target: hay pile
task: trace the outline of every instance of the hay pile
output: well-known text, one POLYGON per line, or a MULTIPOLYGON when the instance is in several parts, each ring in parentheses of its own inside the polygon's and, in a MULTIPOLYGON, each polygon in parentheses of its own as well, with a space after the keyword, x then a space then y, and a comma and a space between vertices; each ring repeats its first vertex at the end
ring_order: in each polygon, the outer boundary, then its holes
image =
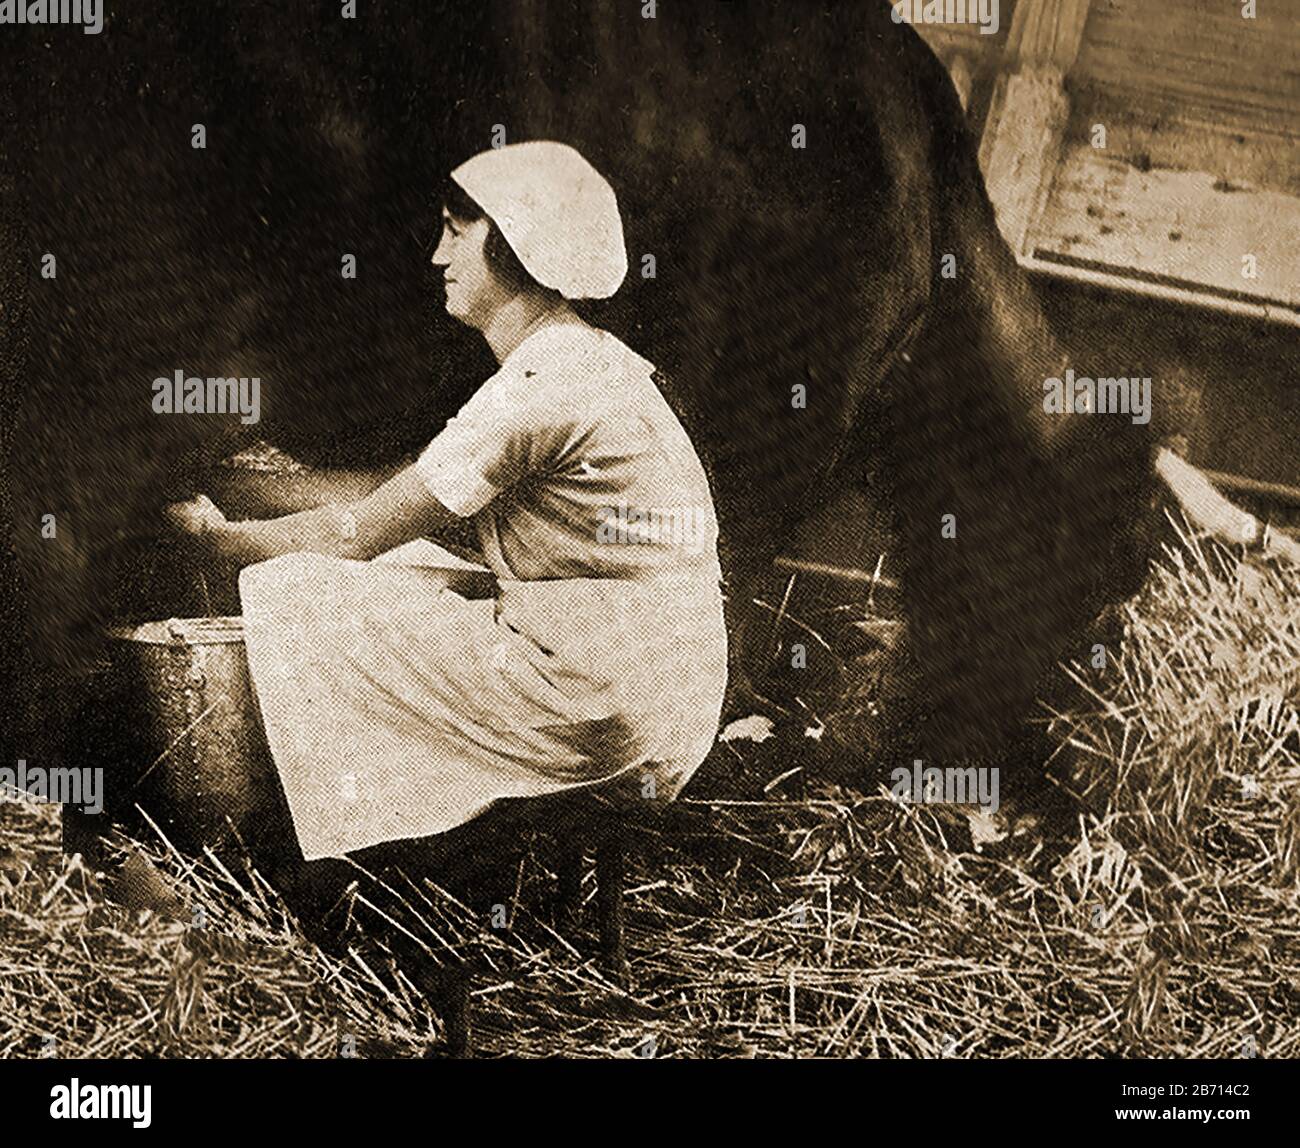
MULTIPOLYGON (((668 829, 643 841, 628 882, 629 948, 635 987, 629 995, 595 968, 590 922, 561 935, 541 910, 551 875, 534 855, 520 863, 508 930, 428 884, 403 888, 400 926, 433 947, 471 951, 476 964, 475 1045, 483 1055, 1019 1057, 1300 1055, 1300 580, 1295 572, 1250 565, 1184 537, 1125 613, 1125 641, 1101 669, 1070 668, 1078 701, 1051 721, 1061 747, 1051 772, 1083 799, 1073 823, 1014 833, 975 850, 963 816, 938 806, 912 806, 814 781, 820 747, 801 724, 763 742, 729 741, 672 813, 668 829)), ((356 928, 343 955, 329 956, 306 941, 257 877, 151 850, 174 884, 176 906, 167 914, 106 908, 93 874, 57 851, 57 813, 48 807, 0 803, 0 1056, 421 1056, 435 1049, 441 1026, 403 975, 387 963, 380 930, 356 928)))

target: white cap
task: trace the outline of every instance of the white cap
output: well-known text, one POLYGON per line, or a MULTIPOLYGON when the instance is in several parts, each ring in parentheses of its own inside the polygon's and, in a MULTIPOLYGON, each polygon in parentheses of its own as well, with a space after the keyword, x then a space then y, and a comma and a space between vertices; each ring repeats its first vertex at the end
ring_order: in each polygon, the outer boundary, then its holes
POLYGON ((498 228, 526 270, 542 286, 556 290, 566 299, 607 298, 616 292, 628 272, 622 225, 615 194, 606 180, 573 148, 559 142, 531 141, 484 151, 452 170, 451 178, 479 205, 498 228))

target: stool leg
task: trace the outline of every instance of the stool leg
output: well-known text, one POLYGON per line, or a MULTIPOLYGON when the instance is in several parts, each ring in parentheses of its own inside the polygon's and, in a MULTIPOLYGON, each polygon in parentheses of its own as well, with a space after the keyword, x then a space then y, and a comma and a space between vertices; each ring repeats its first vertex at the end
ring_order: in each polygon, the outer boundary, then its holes
POLYGON ((442 1022, 444 1029, 444 1053, 449 1058, 463 1058, 468 1056, 471 1042, 470 989, 471 976, 467 966, 462 964, 454 967, 443 967, 423 970, 416 976, 416 984, 442 1022))
POLYGON ((617 829, 605 836, 597 850, 597 898, 602 962, 610 973, 622 984, 628 983, 629 972, 626 954, 624 923, 625 850, 622 835, 617 829))
POLYGON ((556 865, 557 877, 555 921, 557 926, 564 928, 571 927, 578 919, 581 900, 581 886, 584 862, 584 855, 581 848, 564 848, 558 856, 556 865))
POLYGON ((462 967, 450 970, 444 979, 439 1006, 444 1023, 448 1056, 455 1058, 464 1058, 468 1056, 471 1042, 470 977, 468 970, 462 967))
POLYGON ((65 855, 80 853, 88 866, 93 869, 98 868, 104 861, 104 833, 110 828, 107 815, 102 814, 93 816, 70 804, 62 807, 62 848, 65 855))

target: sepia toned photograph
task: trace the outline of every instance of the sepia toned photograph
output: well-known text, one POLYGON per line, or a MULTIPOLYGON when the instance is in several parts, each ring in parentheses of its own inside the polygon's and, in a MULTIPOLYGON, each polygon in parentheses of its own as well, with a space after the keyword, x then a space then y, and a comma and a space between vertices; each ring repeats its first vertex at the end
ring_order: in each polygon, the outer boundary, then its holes
MULTIPOLYGON (((1032 1062, 1093 1062, 1038 1078, 1077 1093, 1085 1123, 1246 1123, 1285 1096, 1267 1067, 1300 1051, 1300 0, 0 0, 0 507, 7 544, 0 565, 0 1073, 25 1071, 34 1128, 73 1119, 160 1128, 216 1080, 199 1061, 333 1061, 258 1069, 253 1086, 302 1107, 371 1060, 958 1059, 1005 1088, 1032 1062)), ((927 1094, 925 1069, 876 1086, 927 1094)))

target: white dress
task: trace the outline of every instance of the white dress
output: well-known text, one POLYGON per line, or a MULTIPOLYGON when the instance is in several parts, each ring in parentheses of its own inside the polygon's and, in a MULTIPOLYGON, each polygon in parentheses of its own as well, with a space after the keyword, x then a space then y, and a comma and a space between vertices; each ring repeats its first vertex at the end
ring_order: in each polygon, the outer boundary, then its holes
POLYGON ((523 342, 419 457, 416 467, 435 497, 454 514, 473 517, 488 564, 501 585, 496 599, 468 600, 446 589, 436 571, 401 563, 398 553, 368 563, 310 554, 287 555, 246 568, 239 577, 249 663, 272 752, 305 858, 311 861, 387 841, 445 832, 482 812, 495 800, 597 784, 623 774, 661 799, 673 796, 702 762, 716 736, 727 673, 715 510, 700 459, 652 378, 654 367, 611 335, 577 323, 544 327, 523 342))

